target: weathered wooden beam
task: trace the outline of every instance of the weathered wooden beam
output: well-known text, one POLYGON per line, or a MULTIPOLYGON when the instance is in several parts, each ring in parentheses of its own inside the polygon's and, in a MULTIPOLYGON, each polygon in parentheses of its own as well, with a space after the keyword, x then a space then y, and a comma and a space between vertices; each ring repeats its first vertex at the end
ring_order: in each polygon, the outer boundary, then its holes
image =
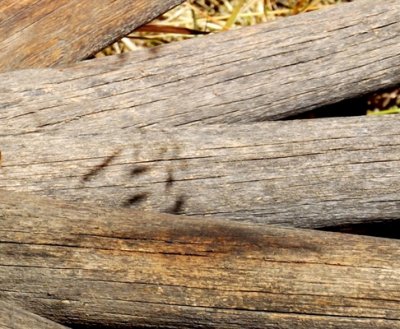
POLYGON ((365 237, 236 222, 213 218, 198 220, 194 218, 72 204, 22 194, 0 191, 0 297, 15 301, 27 310, 67 325, 100 325, 118 328, 144 327, 149 328, 324 328, 400 328, 400 241, 365 237))
POLYGON ((400 84, 400 21, 400 2, 396 0, 360 0, 332 8, 246 28, 114 57, 89 61, 68 68, 25 71, 0 75, 0 131, 17 133, 26 128, 54 129, 60 125, 73 125, 78 121, 89 130, 103 129, 105 123, 112 129, 119 127, 145 127, 191 125, 201 123, 223 123, 256 121, 281 118, 372 91, 395 84, 400 84))
POLYGON ((139 26, 158 16, 178 4, 184 0, 138 0, 134 1, 122 0, 101 0, 95 1, 63 0, 54 1, 50 0, 25 0, 21 1, 3 0, 0 4, 0 71, 12 70, 18 68, 45 67, 74 62, 88 57, 139 26))
POLYGON ((0 136, 0 149, 2 156, 0 171, 0 188, 21 191, 34 191, 41 194, 52 195, 75 201, 95 201, 100 204, 191 215, 209 215, 233 219, 305 227, 320 227, 400 218, 399 188, 400 184, 400 145, 399 116, 378 118, 362 117, 272 122, 244 125, 215 125, 199 127, 166 128, 161 130, 117 129, 110 130, 106 125, 96 133, 88 134, 86 126, 77 124, 73 129, 61 129, 57 131, 0 136))
POLYGON ((16 306, 11 304, 4 301, 0 301, 0 329, 67 329, 67 327, 63 326, 34 314, 26 311, 16 306))

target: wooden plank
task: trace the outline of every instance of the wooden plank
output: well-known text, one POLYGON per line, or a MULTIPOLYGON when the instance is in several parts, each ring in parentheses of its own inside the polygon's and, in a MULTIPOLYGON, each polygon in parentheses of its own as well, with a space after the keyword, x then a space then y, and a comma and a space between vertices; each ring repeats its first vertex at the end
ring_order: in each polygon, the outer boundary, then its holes
POLYGON ((281 118, 362 94, 395 84, 400 84, 400 21, 400 2, 396 0, 360 0, 353 3, 238 30, 159 47, 146 51, 139 51, 121 56, 89 61, 61 69, 33 70, 0 75, 0 131, 16 133, 24 129, 54 129, 61 125, 72 125, 78 121, 94 132, 108 124, 110 130, 119 127, 146 127, 192 125, 204 123, 221 123, 244 122, 281 118))
POLYGON ((0 233, 0 296, 16 301, 25 308, 61 323, 77 326, 96 326, 126 328, 138 327, 155 328, 324 328, 400 328, 400 241, 234 222, 212 218, 201 220, 179 216, 69 204, 33 196, 2 191, 0 195, 1 228, 0 233))
POLYGON ((67 329, 67 327, 63 326, 22 309, 4 301, 0 301, 0 329, 67 329))
POLYGON ((216 125, 197 127, 165 128, 161 130, 115 129, 109 131, 107 125, 97 133, 89 134, 85 125, 75 125, 73 129, 61 129, 57 131, 0 136, 0 150, 2 154, 2 164, 0 168, 0 187, 6 189, 20 191, 31 191, 75 201, 95 201, 99 204, 165 212, 224 217, 232 219, 306 227, 318 227, 386 220, 400 218, 399 194, 400 178, 399 116, 389 116, 377 118, 364 117, 268 122, 246 125, 216 125))
POLYGON ((88 57, 143 24, 158 16, 176 5, 183 2, 183 0, 138 0, 134 1, 122 0, 101 0, 97 1, 61 0, 56 1, 48 0, 25 0, 21 1, 3 0, 0 4, 0 64, 0 71, 12 70, 18 68, 43 67, 75 62, 88 57))

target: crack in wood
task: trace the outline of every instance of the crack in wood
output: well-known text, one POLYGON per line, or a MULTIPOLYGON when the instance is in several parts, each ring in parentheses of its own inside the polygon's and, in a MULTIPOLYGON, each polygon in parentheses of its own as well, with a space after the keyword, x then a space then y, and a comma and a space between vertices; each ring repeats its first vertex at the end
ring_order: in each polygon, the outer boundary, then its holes
POLYGON ((140 203, 144 202, 148 198, 150 194, 146 192, 142 192, 144 193, 139 193, 132 196, 126 200, 123 204, 123 206, 127 207, 135 205, 137 205, 140 203))
POLYGON ((165 186, 167 190, 171 189, 175 181, 174 174, 173 176, 173 172, 170 168, 168 171, 167 181, 166 179, 165 186))
POLYGON ((92 168, 89 172, 84 175, 83 175, 81 180, 83 183, 88 181, 95 177, 96 176, 108 166, 122 151, 122 149, 115 151, 113 154, 104 159, 104 161, 100 164, 92 168))
POLYGON ((173 205, 164 212, 172 214, 178 214, 182 213, 183 208, 185 204, 187 197, 183 196, 185 195, 181 195, 177 197, 173 205))
POLYGON ((131 169, 130 174, 132 177, 135 176, 141 175, 149 171, 150 169, 150 167, 146 166, 135 166, 135 167, 131 169))

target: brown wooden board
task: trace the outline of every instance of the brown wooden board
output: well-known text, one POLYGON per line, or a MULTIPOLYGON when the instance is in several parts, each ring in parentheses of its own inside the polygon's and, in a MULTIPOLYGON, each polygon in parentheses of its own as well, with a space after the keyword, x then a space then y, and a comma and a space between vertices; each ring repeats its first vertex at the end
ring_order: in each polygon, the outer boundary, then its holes
POLYGON ((12 134, 0 136, 0 149, 2 156, 0 171, 0 187, 11 190, 30 191, 74 201, 98 202, 99 204, 181 214, 226 217, 232 219, 306 227, 318 227, 396 219, 400 218, 400 142, 399 116, 388 116, 376 118, 363 117, 271 122, 243 125, 216 125, 197 127, 165 128, 161 130, 111 129, 106 125, 96 133, 88 133, 89 128, 78 121, 71 130, 66 128, 55 131, 24 134, 12 134))
POLYGON ((68 329, 68 328, 34 314, 26 311, 12 304, 8 303, 4 301, 0 301, 0 329, 68 329))
POLYGON ((392 240, 235 222, 212 218, 200 220, 194 218, 70 204, 2 190, 0 194, 0 297, 15 301, 25 308, 66 325, 95 326, 118 328, 144 327, 149 328, 324 328, 374 328, 400 328, 400 242, 392 240))
POLYGON ((360 0, 348 4, 237 30, 114 57, 89 61, 61 69, 48 69, 14 72, 0 75, 0 132, 17 133, 27 129, 54 129, 61 125, 73 125, 77 122, 91 130, 103 129, 106 124, 110 130, 120 127, 150 127, 192 125, 204 123, 221 123, 244 122, 281 118, 349 98, 395 84, 400 84, 400 2, 396 0, 360 0))
POLYGON ((183 0, 138 0, 134 1, 124 0, 103 0, 91 1, 69 0, 18 0, 1 0, 0 5, 0 71, 12 70, 17 68, 44 67, 51 66, 79 61, 93 54, 129 32, 165 12, 174 6, 183 2, 183 0))

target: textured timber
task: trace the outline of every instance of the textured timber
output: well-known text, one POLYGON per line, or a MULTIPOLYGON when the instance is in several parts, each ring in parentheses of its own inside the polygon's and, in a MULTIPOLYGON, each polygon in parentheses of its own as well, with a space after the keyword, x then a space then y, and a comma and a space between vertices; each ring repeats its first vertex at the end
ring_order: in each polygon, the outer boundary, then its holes
POLYGON ((46 67, 75 62, 83 59, 93 54, 129 32, 165 12, 184 0, 137 0, 133 1, 125 0, 103 0, 91 1, 69 0, 17 0, 1 0, 0 5, 0 71, 6 71, 21 68, 46 67))
POLYGON ((396 0, 361 0, 331 8, 237 30, 112 57, 84 62, 67 68, 30 70, 0 74, 0 131, 15 133, 38 128, 51 130, 66 125, 73 127, 77 122, 88 130, 98 130, 108 126, 110 130, 120 127, 149 127, 195 125, 205 123, 253 122, 285 117, 400 83, 400 2, 396 0))
POLYGON ((149 328, 277 328, 342 328, 355 329, 400 328, 400 241, 374 238, 236 222, 212 218, 201 220, 187 217, 66 203, 2 190, 0 194, 0 298, 12 300, 28 310, 66 325, 77 326, 101 326, 116 328, 144 327, 149 328))
POLYGON ((396 219, 400 218, 400 142, 399 116, 388 116, 379 118, 363 117, 271 122, 237 125, 219 125, 141 130, 133 128, 109 130, 107 126, 95 133, 87 133, 87 126, 77 124, 75 129, 14 134, 0 136, 0 150, 2 157, 0 172, 0 187, 8 190, 31 191, 75 201, 95 202, 105 205, 180 214, 225 217, 232 219, 306 227, 318 227, 396 219))

